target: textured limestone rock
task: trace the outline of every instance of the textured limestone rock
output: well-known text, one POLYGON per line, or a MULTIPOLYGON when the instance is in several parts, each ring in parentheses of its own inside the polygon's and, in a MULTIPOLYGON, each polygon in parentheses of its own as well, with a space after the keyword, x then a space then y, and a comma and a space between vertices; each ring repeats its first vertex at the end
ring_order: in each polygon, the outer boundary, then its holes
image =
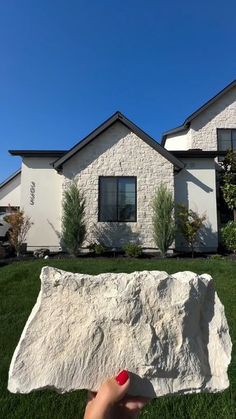
POLYGON ((204 391, 221 391, 228 387, 227 367, 230 361, 231 351, 231 342, 223 307, 214 291, 212 278, 208 274, 200 275, 190 272, 180 272, 170 276, 166 272, 152 271, 134 272, 130 274, 105 273, 97 276, 70 273, 49 267, 44 267, 41 274, 42 286, 37 302, 27 322, 11 362, 8 387, 11 392, 27 393, 35 389, 52 388, 60 392, 66 392, 78 389, 89 389, 96 391, 103 380, 115 374, 121 369, 127 369, 133 373, 130 394, 143 395, 153 397, 173 393, 190 393, 204 391))

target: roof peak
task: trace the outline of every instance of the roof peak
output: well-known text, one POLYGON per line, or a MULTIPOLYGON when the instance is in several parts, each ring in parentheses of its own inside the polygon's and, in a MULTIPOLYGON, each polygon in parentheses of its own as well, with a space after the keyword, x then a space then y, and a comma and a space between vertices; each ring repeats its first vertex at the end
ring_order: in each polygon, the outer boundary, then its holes
POLYGON ((180 132, 188 129, 191 122, 197 116, 211 105, 216 102, 219 98, 225 94, 233 88, 236 87, 236 79, 234 79, 234 80, 221 90, 215 95, 210 99, 202 105, 194 112, 186 118, 182 125, 167 131, 163 133, 161 143, 163 147, 165 144, 166 139, 167 135, 168 135, 180 132))
POLYGON ((123 114, 119 111, 116 111, 111 117, 106 120, 101 124, 94 130, 83 139, 74 146, 64 155, 56 160, 53 165, 56 170, 60 170, 64 163, 67 161, 75 154, 111 126, 117 121, 120 121, 128 128, 157 151, 161 154, 174 165, 178 168, 183 168, 183 163, 173 156, 170 152, 163 148, 160 144, 147 134, 140 128, 131 121, 123 114))

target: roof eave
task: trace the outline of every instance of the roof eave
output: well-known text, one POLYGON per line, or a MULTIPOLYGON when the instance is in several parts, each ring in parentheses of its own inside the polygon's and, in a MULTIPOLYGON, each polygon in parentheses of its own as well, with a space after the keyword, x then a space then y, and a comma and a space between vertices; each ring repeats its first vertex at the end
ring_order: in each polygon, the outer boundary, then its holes
POLYGON ((177 133, 183 132, 188 130, 190 125, 191 124, 187 123, 175 128, 165 132, 162 136, 161 145, 164 147, 166 140, 168 135, 179 134, 177 133))
POLYGON ((133 131, 136 135, 142 139, 169 161, 178 169, 182 169, 184 166, 184 164, 174 156, 173 157, 172 153, 165 149, 162 145, 158 143, 141 129, 122 115, 122 117, 121 121, 126 125, 126 121, 128 122, 127 127, 133 131))
POLYGON ((194 112, 188 117, 185 120, 183 125, 185 125, 189 123, 195 118, 202 112, 206 109, 223 95, 236 86, 236 80, 235 80, 232 82, 219 92, 215 95, 209 100, 194 112))
POLYGON ((122 123, 157 151, 173 164, 177 169, 182 169, 184 166, 182 162, 180 161, 167 150, 158 143, 151 137, 142 130, 136 125, 127 118, 120 112, 117 112, 108 119, 96 129, 91 132, 91 133, 78 143, 67 153, 63 156, 54 162, 53 166, 57 170, 61 170, 64 163, 70 159, 73 155, 79 151, 103 132, 109 127, 113 125, 116 121, 120 121, 122 123))
POLYGON ((60 157, 54 162, 53 166, 56 170, 60 170, 65 162, 68 160, 76 153, 88 144, 91 140, 95 138, 99 135, 119 119, 120 112, 117 112, 114 114, 103 123, 101 124, 83 139, 80 141, 67 152, 64 156, 60 157))
POLYGON ((194 118, 195 118, 202 112, 206 109, 223 95, 228 92, 228 91, 234 87, 236 87, 236 80, 232 82, 223 89, 204 104, 189 116, 187 117, 182 125, 166 132, 162 135, 162 139, 161 143, 164 148, 167 136, 176 133, 183 131, 189 128, 190 124, 194 118))
POLYGON ((19 169, 3 181, 0 185, 0 189, 16 177, 21 173, 21 169, 19 169))
POLYGON ((220 156, 225 156, 226 154, 225 152, 213 151, 208 151, 190 149, 188 150, 173 150, 172 152, 176 157, 183 158, 213 158, 220 156))
POLYGON ((66 150, 9 150, 9 152, 12 156, 29 157, 58 157, 63 155, 68 151, 66 150))

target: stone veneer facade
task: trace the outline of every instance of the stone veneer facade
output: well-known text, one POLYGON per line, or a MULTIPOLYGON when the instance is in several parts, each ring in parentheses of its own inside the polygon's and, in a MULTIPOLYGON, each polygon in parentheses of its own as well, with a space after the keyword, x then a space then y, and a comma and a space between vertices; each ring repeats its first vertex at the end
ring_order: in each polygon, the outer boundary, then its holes
POLYGON ((190 127, 188 131, 183 133, 181 132, 175 135, 168 135, 165 146, 168 150, 181 150, 195 148, 199 148, 205 151, 217 150, 217 128, 229 128, 236 129, 236 86, 227 92, 191 121, 190 127))
POLYGON ((72 179, 76 179, 79 186, 85 195, 86 201, 86 214, 87 234, 85 246, 94 241, 98 240, 103 242, 110 247, 120 247, 124 244, 130 241, 138 242, 145 248, 157 248, 153 239, 152 218, 152 200, 156 190, 161 182, 167 185, 169 190, 174 193, 174 168, 172 163, 166 159, 155 150, 136 135, 120 122, 116 122, 84 148, 82 149, 63 165, 63 174, 64 178, 63 187, 65 189, 72 179), (137 222, 98 222, 98 196, 99 176, 137 176, 137 222))
POLYGON ((203 150, 217 150, 217 128, 236 128, 236 88, 232 88, 229 92, 226 93, 208 108, 202 112, 191 122, 191 126, 192 148, 200 148, 203 150))

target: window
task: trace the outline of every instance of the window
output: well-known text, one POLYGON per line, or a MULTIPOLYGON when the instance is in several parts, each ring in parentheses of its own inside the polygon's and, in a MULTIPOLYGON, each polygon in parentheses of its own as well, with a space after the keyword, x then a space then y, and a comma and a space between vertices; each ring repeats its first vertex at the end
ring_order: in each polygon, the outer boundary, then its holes
POLYGON ((229 149, 236 150, 236 129, 219 129, 217 130, 218 144, 218 150, 221 151, 226 151, 229 149))
POLYGON ((135 222, 136 220, 137 194, 136 189, 136 177, 103 177, 102 175, 99 179, 99 221, 107 222, 110 221, 128 221, 135 222))

